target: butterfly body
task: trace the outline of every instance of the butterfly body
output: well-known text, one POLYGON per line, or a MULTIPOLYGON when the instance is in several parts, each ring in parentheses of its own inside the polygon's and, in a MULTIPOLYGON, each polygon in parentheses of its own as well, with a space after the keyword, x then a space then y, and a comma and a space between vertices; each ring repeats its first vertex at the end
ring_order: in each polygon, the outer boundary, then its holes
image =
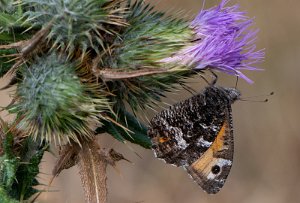
POLYGON ((233 88, 225 88, 212 85, 207 87, 200 93, 184 101, 178 103, 163 111, 154 117, 150 122, 150 126, 148 133, 152 141, 152 147, 157 157, 166 161, 166 163, 184 167, 196 182, 207 192, 212 194, 217 193, 224 184, 232 165, 233 155, 233 137, 231 111, 231 106, 234 101, 238 100, 240 96, 240 92, 233 88))

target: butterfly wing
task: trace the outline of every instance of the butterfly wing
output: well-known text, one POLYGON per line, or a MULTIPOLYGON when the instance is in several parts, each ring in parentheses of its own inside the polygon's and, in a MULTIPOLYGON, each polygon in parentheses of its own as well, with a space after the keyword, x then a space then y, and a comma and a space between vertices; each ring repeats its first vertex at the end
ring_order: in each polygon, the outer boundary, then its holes
POLYGON ((197 183, 201 186, 203 190, 210 194, 214 194, 218 192, 223 186, 231 169, 233 157, 234 148, 232 127, 230 107, 226 113, 227 115, 223 124, 214 141, 207 151, 197 160, 189 166, 185 167, 187 171, 197 183))
POLYGON ((181 166, 185 167, 194 180, 208 193, 217 193, 223 185, 229 173, 232 164, 233 154, 233 139, 231 109, 231 104, 239 97, 239 92, 235 89, 210 86, 203 90, 200 94, 194 96, 182 102, 176 104, 156 115, 150 122, 150 127, 148 130, 148 134, 152 142, 152 147, 157 157, 162 159, 168 163, 177 166, 181 166))

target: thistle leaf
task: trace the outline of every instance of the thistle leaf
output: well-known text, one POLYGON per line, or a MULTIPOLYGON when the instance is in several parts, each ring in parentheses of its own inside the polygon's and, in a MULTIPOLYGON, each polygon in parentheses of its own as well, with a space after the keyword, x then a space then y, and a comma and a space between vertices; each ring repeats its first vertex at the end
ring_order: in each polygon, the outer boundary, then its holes
POLYGON ((118 126, 115 125, 108 121, 104 121, 102 127, 97 129, 96 132, 97 133, 102 133, 106 132, 113 136, 113 137, 119 141, 124 143, 126 139, 122 136, 122 133, 124 133, 123 129, 118 126))
POLYGON ((36 178, 39 173, 39 165, 43 156, 44 152, 48 149, 48 145, 42 144, 38 144, 41 142, 34 142, 30 137, 26 137, 18 131, 11 126, 2 121, 1 123, 0 130, 1 137, 0 144, 1 142, 0 151, 0 190, 6 190, 6 195, 13 199, 20 200, 20 201, 27 200, 34 194, 38 192, 34 187, 40 184, 36 178))
POLYGON ((13 184, 16 179, 15 175, 19 166, 19 159, 14 155, 13 148, 13 135, 9 133, 6 136, 3 140, 1 140, 2 145, 1 147, 3 150, 2 154, 0 157, 0 185, 4 187, 5 187, 6 191, 10 191, 13 184))
POLYGON ((21 163, 17 171, 15 176, 17 181, 12 186, 12 190, 10 195, 21 200, 25 200, 29 199, 32 195, 36 194, 39 191, 32 187, 39 185, 39 183, 37 179, 36 180, 38 173, 39 175, 39 165, 42 159, 44 152, 48 149, 48 145, 43 144, 41 145, 37 144, 40 142, 34 142, 29 136, 23 143, 22 149, 20 155, 20 163, 21 163))
POLYGON ((17 201, 8 196, 5 191, 7 190, 3 189, 0 185, 0 202, 3 203, 19 203, 19 201, 17 201))
MULTIPOLYGON (((16 52, 16 51, 12 49, 6 50, 1 50, 0 48, 0 78, 4 76, 10 69, 13 66, 14 62, 15 61, 9 61, 11 60, 7 57, 4 57, 11 54, 15 54, 16 52)), ((0 35, 0 40, 1 42, 1 38, 3 33, 1 34, 0 35)))
POLYGON ((106 121, 103 122, 103 126, 102 127, 97 129, 96 131, 97 133, 101 133, 106 132, 113 136, 116 139, 122 142, 126 142, 124 141, 127 140, 131 142, 139 145, 145 148, 150 148, 151 146, 151 141, 149 137, 147 135, 147 128, 140 122, 138 120, 135 116, 125 110, 120 109, 118 113, 118 119, 116 121, 119 125, 116 124, 112 122, 106 121))

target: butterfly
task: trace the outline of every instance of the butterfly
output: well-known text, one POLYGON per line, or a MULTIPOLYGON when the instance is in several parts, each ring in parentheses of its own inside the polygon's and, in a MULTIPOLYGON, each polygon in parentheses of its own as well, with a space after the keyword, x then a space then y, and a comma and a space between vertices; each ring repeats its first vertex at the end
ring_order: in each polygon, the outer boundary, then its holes
POLYGON ((152 118, 150 122, 150 126, 147 132, 152 142, 152 148, 157 158, 163 159, 166 163, 185 168, 188 173, 193 178, 195 182, 199 184, 203 190, 210 194, 215 194, 222 188, 226 180, 232 166, 234 149, 232 117, 231 112, 231 106, 236 100, 240 99, 240 91, 234 88, 227 88, 214 85, 208 85, 202 92, 172 106, 168 109, 164 110, 152 118))

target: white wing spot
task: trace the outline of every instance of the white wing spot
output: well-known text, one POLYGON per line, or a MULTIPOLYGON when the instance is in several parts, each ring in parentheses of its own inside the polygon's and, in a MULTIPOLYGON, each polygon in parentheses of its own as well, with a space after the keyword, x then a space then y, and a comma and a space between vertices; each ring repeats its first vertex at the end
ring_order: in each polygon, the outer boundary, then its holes
POLYGON ((186 149, 188 145, 184 139, 183 140, 183 135, 182 131, 175 128, 174 129, 176 133, 175 134, 175 138, 180 149, 186 149))
POLYGON ((215 173, 210 172, 207 177, 209 180, 215 179, 215 177, 219 175, 222 171, 222 167, 226 165, 229 166, 233 165, 232 164, 232 161, 226 159, 218 158, 216 165, 218 165, 220 168, 221 169, 219 173, 217 174, 213 174, 215 173))
POLYGON ((197 146, 206 147, 207 147, 207 148, 211 146, 212 142, 207 141, 202 138, 204 137, 200 137, 197 141, 196 144, 197 146))

